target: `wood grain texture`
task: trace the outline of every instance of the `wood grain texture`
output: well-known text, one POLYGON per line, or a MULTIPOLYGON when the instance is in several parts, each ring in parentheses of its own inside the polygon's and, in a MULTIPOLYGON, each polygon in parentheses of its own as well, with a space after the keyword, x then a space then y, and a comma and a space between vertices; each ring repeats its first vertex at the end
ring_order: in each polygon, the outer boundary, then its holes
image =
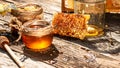
MULTIPOLYGON (((30 64, 35 67, 30 67, 29 65, 25 65, 29 68, 37 68, 35 64, 42 65, 42 64, 46 66, 47 64, 47 68, 49 68, 52 66, 53 66, 57 68, 119 68, 120 66, 120 59, 118 59, 120 56, 120 43, 110 36, 109 33, 112 32, 118 31, 120 23, 116 23, 120 21, 109 21, 109 20, 105 23, 110 27, 105 30, 106 31, 104 36, 97 38, 89 38, 84 40, 80 40, 75 38, 59 36, 54 36, 53 43, 50 49, 46 52, 42 54, 43 53, 37 52, 33 52, 26 48, 25 49, 25 45, 23 43, 19 42, 18 45, 11 45, 11 49, 12 49, 20 54, 19 57, 21 57, 21 55, 28 56, 26 57, 33 60, 28 60, 28 59, 23 62, 27 64, 30 64), (50 64, 51 66, 49 66, 50 64), (107 54, 109 55, 106 55, 107 54), (32 62, 29 62, 30 61, 32 62)), ((16 2, 16 4, 21 3, 19 4, 26 3, 36 3, 43 6, 44 10, 44 19, 50 22, 51 22, 53 17, 54 13, 59 12, 61 12, 61 0, 10 0, 8 1, 16 2)), ((10 64, 8 62, 11 60, 5 60, 8 61, 7 64, 10 64)), ((12 65, 16 67, 14 64, 12 65)), ((40 68, 39 65, 38 68, 40 68)), ((2 55, 1 52, 0 54, 2 55)), ((1 64, 4 65, 6 64, 1 64)), ((13 68, 15 67, 10 67, 13 68)))

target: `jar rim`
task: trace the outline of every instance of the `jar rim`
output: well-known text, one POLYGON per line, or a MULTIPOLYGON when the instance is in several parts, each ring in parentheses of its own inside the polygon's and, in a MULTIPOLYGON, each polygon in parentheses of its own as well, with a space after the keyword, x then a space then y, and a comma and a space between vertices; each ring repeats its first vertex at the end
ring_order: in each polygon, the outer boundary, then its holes
POLYGON ((52 33, 52 27, 50 23, 46 21, 42 20, 33 20, 35 21, 30 21, 24 24, 23 25, 23 32, 22 30, 23 34, 24 34, 32 36, 41 36, 46 35, 52 33), (42 26, 42 27, 41 28, 41 26, 42 26))
POLYGON ((98 3, 106 1, 104 0, 75 0, 78 1, 85 3, 98 3))

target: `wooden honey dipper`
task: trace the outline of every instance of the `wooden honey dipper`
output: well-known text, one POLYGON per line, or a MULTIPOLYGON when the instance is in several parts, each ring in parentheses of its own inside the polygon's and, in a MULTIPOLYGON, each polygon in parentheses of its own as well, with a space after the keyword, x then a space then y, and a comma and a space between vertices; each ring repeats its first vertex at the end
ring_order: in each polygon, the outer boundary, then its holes
POLYGON ((0 36, 0 47, 6 49, 6 50, 10 55, 15 62, 16 62, 19 67, 20 68, 25 68, 23 64, 22 63, 18 58, 13 52, 8 45, 9 44, 9 40, 4 36, 0 36))

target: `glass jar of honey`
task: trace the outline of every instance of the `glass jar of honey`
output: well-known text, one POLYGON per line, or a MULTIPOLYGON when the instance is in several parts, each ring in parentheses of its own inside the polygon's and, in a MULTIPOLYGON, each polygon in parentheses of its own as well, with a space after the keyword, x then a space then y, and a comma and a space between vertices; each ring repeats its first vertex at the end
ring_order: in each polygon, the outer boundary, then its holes
POLYGON ((86 36, 88 37, 99 36, 103 35, 104 31, 103 33, 104 25, 105 21, 104 23, 105 11, 105 0, 74 0, 74 13, 79 14, 80 14, 84 15, 87 20, 86 24, 87 22, 87 32, 86 36))
POLYGON ((22 38, 23 42, 27 48, 28 48, 35 51, 41 51, 42 50, 43 51, 47 49, 47 47, 48 49, 50 45, 51 46, 53 38, 52 32, 52 28, 50 24, 51 23, 45 22, 47 21, 37 20, 32 20, 34 21, 30 21, 24 24, 23 23, 23 27, 22 38))
POLYGON ((65 13, 73 13, 74 11, 74 0, 61 0, 61 11, 65 13))
POLYGON ((116 13, 120 12, 120 0, 106 0, 106 12, 115 13, 116 13))

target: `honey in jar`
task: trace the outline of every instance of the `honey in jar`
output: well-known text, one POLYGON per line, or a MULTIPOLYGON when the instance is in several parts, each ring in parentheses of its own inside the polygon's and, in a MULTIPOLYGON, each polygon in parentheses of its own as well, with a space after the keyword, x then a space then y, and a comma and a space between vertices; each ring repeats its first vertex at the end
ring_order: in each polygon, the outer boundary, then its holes
POLYGON ((48 22, 44 21, 33 21, 31 22, 26 23, 25 22, 23 31, 22 35, 22 39, 26 47, 32 50, 40 50, 38 51, 43 50, 49 47, 50 46, 51 46, 53 38, 52 32, 52 28, 50 24, 48 22))
POLYGON ((41 49, 42 49, 46 48, 50 46, 53 38, 52 39, 52 35, 46 35, 42 37, 30 36, 24 35, 22 36, 23 40, 23 41, 28 48, 33 49, 38 49, 36 50, 41 49))
POLYGON ((74 11, 74 0, 61 0, 61 11, 65 13, 73 13, 74 11))
POLYGON ((106 12, 112 12, 116 13, 120 12, 120 0, 106 0, 106 12))
POLYGON ((86 24, 87 22, 87 32, 86 37, 89 37, 100 36, 104 34, 103 29, 104 31, 104 25, 105 21, 104 23, 105 13, 105 0, 74 0, 74 13, 76 14, 80 14, 84 15, 87 20, 86 24))

